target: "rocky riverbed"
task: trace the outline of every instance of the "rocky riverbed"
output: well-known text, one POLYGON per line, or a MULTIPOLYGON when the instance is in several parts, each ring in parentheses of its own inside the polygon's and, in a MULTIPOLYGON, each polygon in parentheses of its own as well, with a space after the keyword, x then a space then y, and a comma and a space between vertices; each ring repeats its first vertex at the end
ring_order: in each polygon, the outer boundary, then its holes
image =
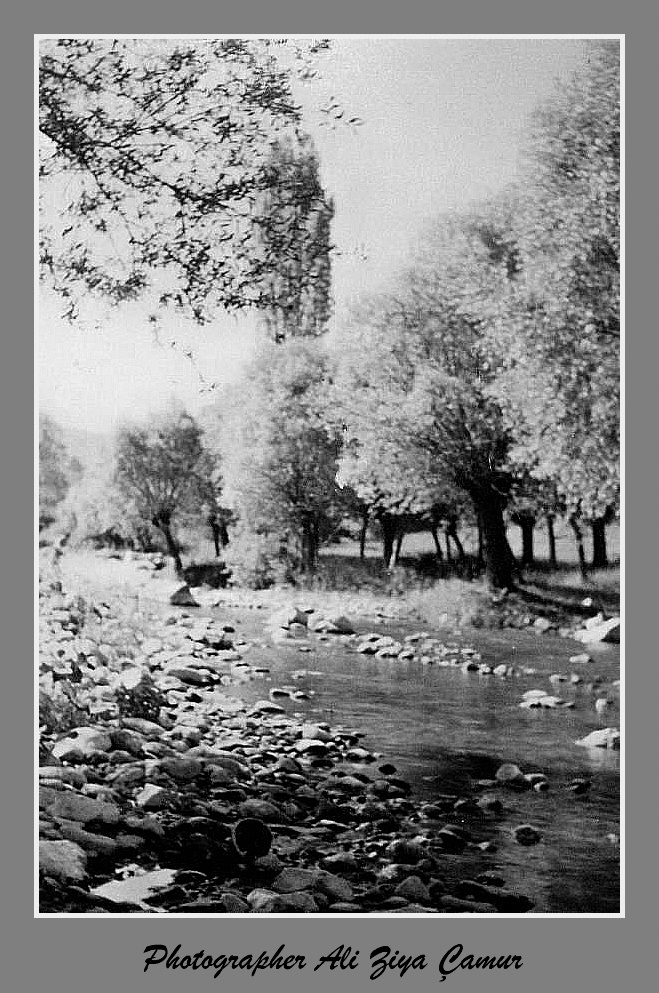
MULTIPOLYGON (((51 576, 42 584, 40 602, 40 911, 59 913, 523 913, 534 910, 533 897, 510 886, 492 861, 502 830, 522 849, 541 842, 542 830, 511 818, 509 800, 515 793, 540 794, 549 787, 543 771, 503 762, 457 792, 453 784, 434 784, 432 798, 419 798, 386 757, 371 752, 359 728, 337 727, 298 711, 309 691, 268 683, 267 666, 249 661, 253 646, 234 629, 233 618, 199 616, 194 607, 151 609, 139 604, 68 595, 51 576), (263 696, 255 701, 253 687, 263 683, 263 696), (241 699, 241 685, 253 691, 241 699)), ((295 643, 302 654, 316 638, 350 645, 354 652, 381 658, 406 657, 476 672, 484 666, 473 646, 457 640, 447 644, 419 630, 400 642, 376 631, 353 635, 350 619, 292 606, 277 612, 263 630, 269 641, 295 643)), ((573 791, 586 793, 590 784, 574 780, 573 791)))

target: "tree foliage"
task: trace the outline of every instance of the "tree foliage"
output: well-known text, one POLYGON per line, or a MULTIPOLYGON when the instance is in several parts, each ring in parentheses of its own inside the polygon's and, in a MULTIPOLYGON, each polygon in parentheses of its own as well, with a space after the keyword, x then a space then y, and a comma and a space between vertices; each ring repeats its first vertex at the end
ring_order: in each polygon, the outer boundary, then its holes
POLYGON ((338 524, 342 508, 342 497, 336 479, 340 440, 338 433, 328 428, 325 414, 328 363, 318 340, 292 338, 278 344, 265 344, 225 407, 223 451, 227 501, 254 533, 277 535, 288 548, 289 555, 307 569, 315 568, 319 547, 338 524))
POLYGON ((370 485, 378 492, 384 486, 394 506, 406 493, 407 510, 424 510, 434 503, 455 503, 467 496, 475 506, 484 527, 488 573, 493 584, 509 585, 511 564, 502 515, 511 482, 505 466, 509 440, 498 403, 487 395, 485 388, 490 377, 480 351, 483 330, 479 310, 480 299, 487 296, 501 259, 492 257, 492 250, 479 219, 458 216, 441 219, 425 242, 395 293, 381 296, 355 312, 342 337, 339 350, 342 357, 337 400, 351 444, 347 451, 348 478, 366 494, 370 485))
POLYGON ((261 198, 255 221, 267 256, 277 258, 280 262, 265 278, 267 298, 271 301, 263 313, 262 322, 268 337, 277 342, 285 340, 289 336, 320 336, 326 331, 330 313, 331 250, 330 229, 334 209, 332 200, 326 195, 320 180, 318 158, 309 140, 289 140, 274 144, 267 165, 267 190, 261 198))
MULTIPOLYGON (((71 38, 41 41, 39 84, 40 184, 42 211, 40 257, 42 272, 70 302, 69 314, 74 316, 79 293, 92 291, 116 302, 136 298, 148 290, 161 305, 173 304, 202 322, 218 307, 234 311, 283 303, 275 273, 285 273, 304 253, 297 240, 316 237, 312 226, 286 230, 285 237, 261 237, 264 225, 253 223, 264 202, 274 201, 282 190, 282 173, 275 165, 277 142, 303 140, 299 109, 291 92, 291 56, 287 63, 278 57, 281 46, 269 41, 216 39, 199 41, 71 38)), ((306 211, 309 190, 294 183, 283 183, 287 203, 279 214, 282 221, 292 204, 292 215, 306 211)), ((324 46, 300 43, 292 48, 292 64, 302 51, 300 69, 308 68, 309 54, 324 46)))
POLYGON ((39 418, 39 518, 42 523, 52 519, 56 510, 63 502, 72 484, 80 475, 81 467, 77 459, 72 458, 66 447, 62 430, 52 418, 44 413, 40 413, 39 418))
POLYGON ((620 210, 620 106, 619 52, 617 42, 594 45, 585 67, 537 113, 528 141, 528 165, 518 197, 513 234, 518 248, 521 274, 507 283, 489 303, 489 355, 498 367, 492 395, 501 404, 514 439, 510 457, 539 478, 553 479, 569 509, 579 508, 587 517, 598 517, 617 502, 619 486, 620 328, 619 300, 620 210))
POLYGON ((172 415, 148 427, 126 428, 119 433, 116 449, 115 483, 119 492, 145 522, 151 523, 163 533, 178 572, 182 569, 180 554, 172 529, 175 517, 198 516, 206 506, 217 504, 221 482, 217 458, 204 446, 202 430, 191 416, 183 412, 172 415))

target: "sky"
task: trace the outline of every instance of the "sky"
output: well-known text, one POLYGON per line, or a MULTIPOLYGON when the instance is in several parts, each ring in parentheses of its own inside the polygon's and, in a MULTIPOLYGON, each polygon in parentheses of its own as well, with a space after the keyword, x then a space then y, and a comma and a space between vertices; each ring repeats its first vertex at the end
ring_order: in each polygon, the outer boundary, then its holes
MULTIPOLYGON (((447 210, 459 208, 499 190, 515 178, 521 140, 534 107, 551 93, 557 79, 566 79, 585 58, 586 41, 576 39, 334 39, 330 56, 322 61, 322 77, 298 91, 308 129, 317 144, 323 184, 336 203, 332 234, 337 253, 333 263, 333 292, 336 321, 358 295, 379 290, 396 273, 432 218, 447 210), (317 108, 334 96, 350 115, 363 119, 361 127, 319 127, 317 108)), ((255 349, 256 335, 252 319, 222 316, 204 328, 174 318, 164 321, 156 341, 145 308, 135 303, 116 309, 92 300, 74 324, 62 319, 63 302, 45 291, 40 293, 37 338, 39 405, 66 426, 104 433, 162 410, 174 396, 194 414, 214 399, 224 383, 235 381, 255 349)))

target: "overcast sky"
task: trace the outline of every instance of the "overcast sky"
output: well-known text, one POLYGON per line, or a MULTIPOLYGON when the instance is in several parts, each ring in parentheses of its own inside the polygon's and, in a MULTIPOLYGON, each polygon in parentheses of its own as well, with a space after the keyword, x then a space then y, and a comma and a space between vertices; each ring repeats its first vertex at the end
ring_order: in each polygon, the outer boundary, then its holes
MULTIPOLYGON (((331 236, 341 255, 335 260, 333 290, 337 315, 358 294, 379 288, 395 272, 429 220, 446 209, 461 206, 497 190, 514 178, 521 137, 531 110, 550 93, 556 79, 568 77, 584 58, 586 43, 579 40, 417 39, 335 39, 331 56, 323 61, 323 77, 299 94, 309 113, 308 128, 317 142, 324 185, 334 199, 336 211, 331 236), (365 124, 360 128, 317 128, 314 109, 332 95, 365 124)), ((74 326, 61 320, 62 302, 42 293, 38 334, 39 397, 41 406, 65 424, 104 432, 133 416, 141 418, 176 396, 194 412, 213 399, 203 383, 233 381, 253 351, 255 335, 250 321, 219 317, 213 325, 200 329, 177 320, 164 324, 159 345, 154 339, 143 309, 137 304, 118 311, 94 303, 74 326), (195 364, 167 343, 173 339, 193 350, 195 364)))

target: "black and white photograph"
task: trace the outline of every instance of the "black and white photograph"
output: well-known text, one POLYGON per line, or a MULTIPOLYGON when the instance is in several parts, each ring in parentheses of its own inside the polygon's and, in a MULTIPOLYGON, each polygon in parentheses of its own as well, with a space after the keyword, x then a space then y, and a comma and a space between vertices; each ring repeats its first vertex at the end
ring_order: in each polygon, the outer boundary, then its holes
POLYGON ((624 917, 624 651, 624 492, 621 488, 621 369, 624 365, 621 146, 625 38, 612 35, 69 35, 35 37, 35 483, 35 835, 34 899, 36 917, 224 915, 624 917))

